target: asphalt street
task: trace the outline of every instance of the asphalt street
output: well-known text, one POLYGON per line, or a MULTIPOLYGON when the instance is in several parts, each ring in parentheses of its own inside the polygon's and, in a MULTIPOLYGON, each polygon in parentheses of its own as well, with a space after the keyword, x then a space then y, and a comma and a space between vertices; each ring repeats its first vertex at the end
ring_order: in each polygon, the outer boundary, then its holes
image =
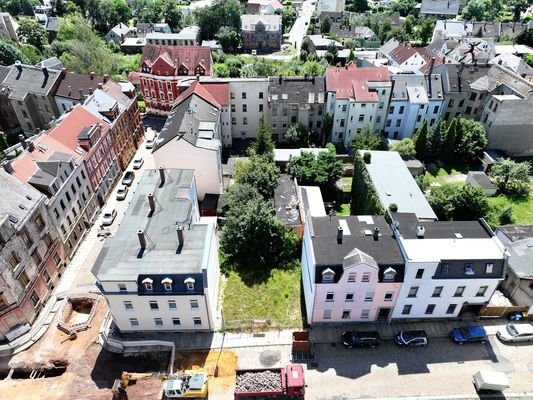
POLYGON ((310 22, 311 17, 315 8, 315 0, 304 0, 302 6, 302 7, 294 24, 289 34, 289 42, 294 45, 296 42, 296 54, 299 54, 303 38, 306 34, 308 26, 310 22))

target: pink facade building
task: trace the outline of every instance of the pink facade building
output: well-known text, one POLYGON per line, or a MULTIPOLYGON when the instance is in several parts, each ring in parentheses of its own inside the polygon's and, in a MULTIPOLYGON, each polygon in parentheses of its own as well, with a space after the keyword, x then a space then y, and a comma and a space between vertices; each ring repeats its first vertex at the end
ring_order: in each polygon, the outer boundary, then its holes
POLYGON ((404 263, 399 247, 386 220, 381 216, 350 216, 346 217, 309 217, 305 227, 302 257, 302 273, 308 324, 389 320, 396 302, 403 281, 404 263))

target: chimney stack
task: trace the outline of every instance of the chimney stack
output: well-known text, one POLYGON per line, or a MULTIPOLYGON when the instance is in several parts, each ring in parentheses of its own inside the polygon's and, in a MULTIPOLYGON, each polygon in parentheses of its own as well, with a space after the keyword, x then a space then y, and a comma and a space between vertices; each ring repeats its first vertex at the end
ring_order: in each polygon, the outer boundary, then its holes
POLYGON ((380 228, 378 227, 374 227, 373 232, 373 237, 375 241, 379 240, 380 230, 380 228))
POLYGON ((29 140, 31 139, 26 139, 27 149, 31 152, 35 150, 35 147, 33 141, 29 140))
POLYGON ((27 149, 28 146, 27 145, 25 136, 23 134, 19 134, 18 137, 19 141, 24 149, 27 149))
POLYGON ((47 67, 44 66, 40 69, 42 69, 43 74, 46 80, 49 76, 49 73, 47 67))
POLYGON ((14 170, 11 161, 8 160, 4 162, 3 165, 2 165, 6 173, 11 174, 14 170))
POLYGON ((108 74, 104 74, 103 77, 103 83, 105 83, 109 80, 109 76, 108 74))
POLYGON ((147 196, 148 198, 150 209, 152 213, 155 212, 155 201, 154 197, 152 193, 149 193, 147 196))
POLYGON ((84 97, 82 88, 79 88, 79 91, 80 99, 83 100, 83 96, 84 97))
POLYGON ((99 82, 98 85, 98 89, 102 90, 103 88, 103 83, 99 82))
POLYGON ((417 226, 416 231, 416 236, 419 238, 423 238, 425 233, 425 227, 421 226, 417 226))
POLYGON ((94 72, 90 72, 90 79, 93 80, 94 80, 95 76, 96 78, 96 73, 94 72))
POLYGON ((163 167, 161 167, 163 166, 159 167, 160 178, 161 180, 161 184, 164 184, 165 182, 165 171, 163 167))
POLYGON ((146 247, 146 241, 145 234, 143 229, 139 229, 137 232, 138 237, 139 241, 139 242, 141 249, 145 249, 146 247))
POLYGON ((93 93, 93 88, 91 88, 93 87, 89 88, 89 95, 92 95, 93 93))
POLYGON ((184 242, 184 226, 180 225, 178 225, 176 229, 178 240, 178 242, 179 246, 183 246, 184 242))
POLYGON ((18 60, 16 60, 15 63, 15 65, 19 73, 22 73, 22 65, 20 61, 18 60))
POLYGON ((337 242, 338 244, 342 244, 343 236, 343 230, 342 226, 338 226, 337 233, 337 242))

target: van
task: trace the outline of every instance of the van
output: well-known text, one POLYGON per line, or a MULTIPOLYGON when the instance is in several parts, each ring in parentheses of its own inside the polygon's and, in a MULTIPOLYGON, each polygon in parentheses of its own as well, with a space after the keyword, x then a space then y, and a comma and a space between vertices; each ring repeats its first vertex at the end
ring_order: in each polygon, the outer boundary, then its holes
POLYGON ((487 371, 479 371, 473 375, 473 382, 475 387, 478 392, 491 391, 500 392, 510 387, 509 379, 506 374, 501 372, 487 371))

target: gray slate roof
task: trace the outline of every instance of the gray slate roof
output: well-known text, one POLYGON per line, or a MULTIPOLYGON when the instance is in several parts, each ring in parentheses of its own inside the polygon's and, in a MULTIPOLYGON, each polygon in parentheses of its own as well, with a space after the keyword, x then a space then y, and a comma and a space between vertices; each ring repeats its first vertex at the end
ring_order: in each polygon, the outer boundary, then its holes
POLYGON ((192 209, 191 201, 187 198, 178 197, 178 190, 188 190, 193 182, 194 170, 169 169, 165 170, 165 181, 162 185, 159 170, 145 170, 140 178, 137 188, 114 237, 108 238, 96 261, 92 271, 99 281, 137 281, 138 275, 201 273, 206 252, 211 245, 208 241, 210 229, 215 229, 210 225, 189 225, 192 209), (146 235, 147 247, 142 253, 137 233, 139 229, 143 229, 146 235), (184 245, 179 249, 176 230, 179 224, 184 226, 184 245), (151 213, 147 197, 151 192, 155 199, 155 213, 151 213))
POLYGON ((495 189, 496 185, 492 182, 485 172, 481 171, 469 171, 468 174, 467 178, 472 177, 480 186, 481 187, 485 189, 495 189))
POLYGON ((61 162, 69 162, 74 158, 70 155, 65 153, 59 152, 53 152, 50 156, 46 161, 36 161, 37 169, 28 181, 28 183, 38 185, 50 186, 50 185, 58 175, 59 166, 61 162))
POLYGON ((525 239, 510 243, 506 246, 510 254, 508 267, 520 278, 533 280, 533 239, 525 239))
POLYGON ((277 217, 286 225, 297 225, 301 223, 298 205, 298 199, 294 182, 288 174, 281 174, 278 180, 278 185, 274 192, 274 203, 277 217))
POLYGON ((21 182, 2 169, 0 171, 0 186, 4 195, 0 196, 0 221, 11 216, 14 217, 11 222, 17 230, 24 225, 24 221, 38 206, 40 202, 44 200, 44 196, 37 190, 30 185, 21 182))
POLYGON ((283 77, 280 84, 280 78, 269 77, 269 96, 278 95, 277 100, 270 100, 274 102, 301 103, 309 103, 309 94, 314 92, 314 102, 322 103, 323 99, 319 101, 317 93, 322 93, 322 97, 325 90, 325 78, 322 76, 318 77, 283 77), (282 94, 287 94, 287 99, 282 99, 282 94))
POLYGON ((46 96, 54 85, 56 81, 61 75, 61 71, 47 69, 48 76, 44 73, 42 69, 33 66, 25 65, 20 65, 20 72, 17 66, 12 66, 8 75, 4 81, 4 85, 9 87, 11 91, 10 98, 22 101, 28 92, 46 96))
POLYGON ((508 237, 511 242, 519 241, 525 239, 533 239, 533 225, 507 225, 503 226, 497 227, 497 231, 501 231, 506 237, 508 237))

